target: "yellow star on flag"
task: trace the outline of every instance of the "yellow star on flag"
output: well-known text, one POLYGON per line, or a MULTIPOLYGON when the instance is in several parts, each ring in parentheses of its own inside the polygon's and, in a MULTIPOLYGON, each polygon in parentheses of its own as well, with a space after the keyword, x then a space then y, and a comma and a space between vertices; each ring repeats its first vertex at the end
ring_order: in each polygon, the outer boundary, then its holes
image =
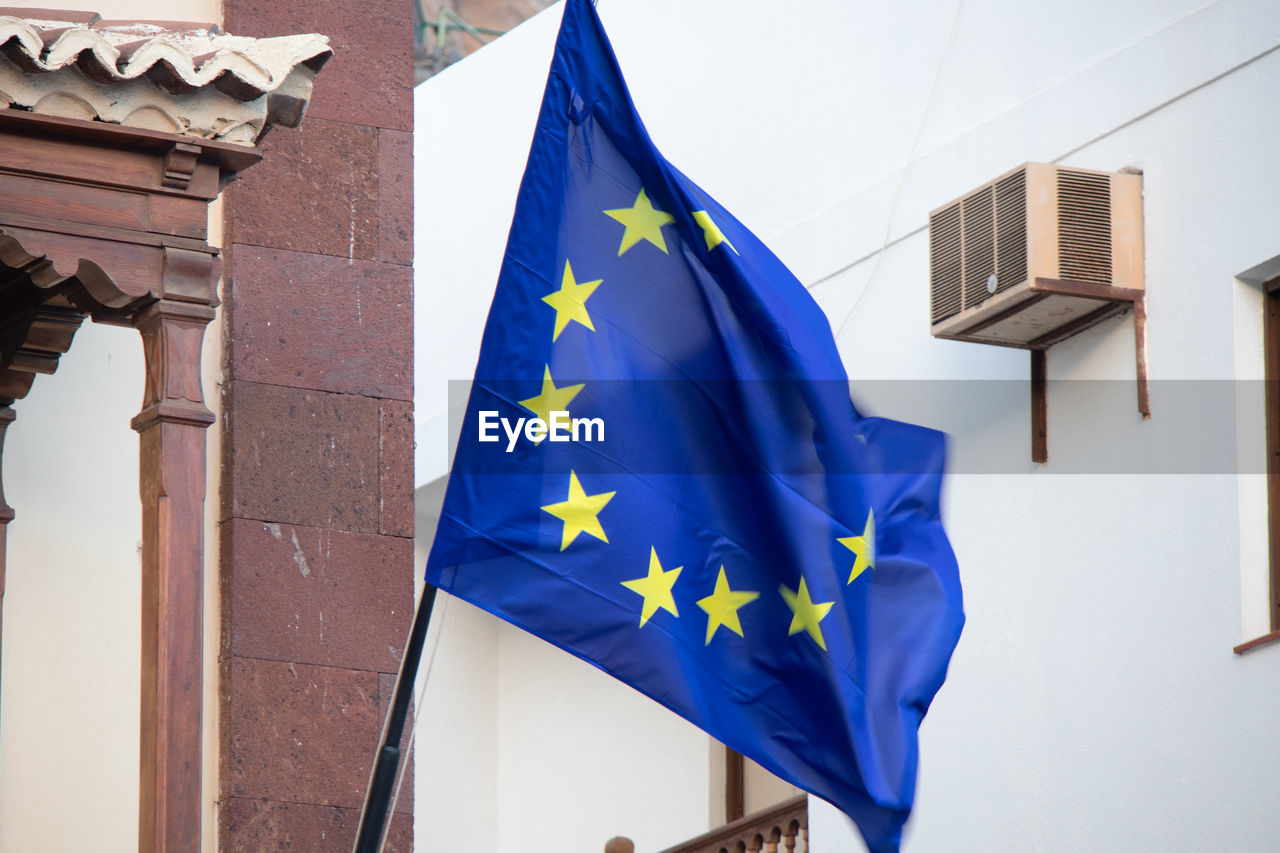
MULTIPOLYGON (((550 412, 567 411, 567 405, 579 392, 585 384, 579 384, 557 388, 552 379, 548 365, 545 369, 540 395, 519 402, 519 405, 529 410, 545 422, 550 422, 550 412)), ((544 436, 534 443, 540 443, 544 436)))
POLYGON ((586 301, 604 280, 576 283, 570 264, 566 261, 561 287, 558 291, 542 297, 542 301, 554 308, 556 313, 553 337, 553 343, 572 320, 594 331, 594 327, 585 306, 586 301))
POLYGON ((796 592, 782 584, 779 589, 780 593, 793 612, 793 616, 788 633, 793 636, 801 631, 806 631, 825 652, 826 646, 819 624, 834 605, 834 602, 816 603, 812 601, 803 576, 796 592))
POLYGON ((706 210, 692 211, 692 216, 696 223, 703 229, 704 237, 708 251, 712 250, 722 243, 726 245, 737 255, 737 250, 713 221, 706 210))
POLYGON ((742 637, 744 637, 737 610, 760 597, 759 593, 752 591, 735 591, 730 588, 723 565, 721 565, 713 594, 697 601, 697 605, 708 614, 708 624, 705 645, 709 645, 717 629, 722 625, 742 637))
POLYGON ((654 207, 642 187, 633 207, 603 211, 609 216, 624 225, 625 229, 618 253, 619 257, 641 240, 646 240, 669 255, 661 228, 675 221, 673 216, 654 207))
POLYGON ((660 609, 666 610, 674 616, 679 616, 673 596, 672 589, 682 570, 683 566, 664 571, 661 566, 655 549, 651 547, 648 576, 623 582, 622 585, 642 596, 643 600, 640 622, 640 628, 660 609))
POLYGON ((564 522, 562 537, 561 551, 565 551, 580 533, 586 533, 607 543, 608 539, 597 516, 616 493, 612 491, 593 495, 587 495, 575 473, 571 470, 567 500, 540 507, 541 509, 564 522))
POLYGON ((863 534, 859 536, 838 538, 838 542, 852 551, 856 557, 847 585, 852 583, 862 572, 869 568, 874 570, 876 557, 875 536, 875 524, 873 510, 869 511, 863 534))

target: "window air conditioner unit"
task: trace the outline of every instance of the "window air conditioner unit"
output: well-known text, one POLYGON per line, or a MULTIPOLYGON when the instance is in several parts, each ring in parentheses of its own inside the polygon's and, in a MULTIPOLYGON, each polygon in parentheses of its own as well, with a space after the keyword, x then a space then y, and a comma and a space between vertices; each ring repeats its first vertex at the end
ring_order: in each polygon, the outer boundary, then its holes
POLYGON ((931 331, 935 337, 1041 350, 1125 308, 1142 304, 1143 280, 1142 175, 1111 173, 1028 162, 932 212, 930 216, 931 285, 931 331))

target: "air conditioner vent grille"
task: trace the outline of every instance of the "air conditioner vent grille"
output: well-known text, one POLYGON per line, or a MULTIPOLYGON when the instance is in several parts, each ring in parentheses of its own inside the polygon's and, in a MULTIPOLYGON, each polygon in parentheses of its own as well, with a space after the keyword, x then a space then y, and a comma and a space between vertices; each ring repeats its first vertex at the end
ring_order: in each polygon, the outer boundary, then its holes
POLYGON ((931 314, 934 323, 956 314, 961 310, 962 274, 962 240, 960 203, 956 203, 934 214, 930 220, 931 284, 931 314))
POLYGON ((935 337, 1034 349, 1048 346, 1093 324, 1114 306, 1132 300, 1144 289, 1143 258, 1142 176, 1123 172, 1109 173, 1045 163, 1024 163, 932 210, 929 221, 931 331, 935 337))
POLYGON ((996 184, 995 191, 996 198, 997 293, 1002 292, 1024 281, 1027 275, 1026 171, 1019 170, 996 184))
POLYGON ((995 216, 993 187, 988 187, 963 199, 961 204, 964 253, 964 304, 966 308, 979 304, 991 294, 987 290, 989 277, 995 273, 995 216))
POLYGON ((1062 169, 1058 174, 1059 254, 1059 271, 1062 278, 1108 284, 1112 283, 1112 251, 1110 183, 1108 176, 1062 169))

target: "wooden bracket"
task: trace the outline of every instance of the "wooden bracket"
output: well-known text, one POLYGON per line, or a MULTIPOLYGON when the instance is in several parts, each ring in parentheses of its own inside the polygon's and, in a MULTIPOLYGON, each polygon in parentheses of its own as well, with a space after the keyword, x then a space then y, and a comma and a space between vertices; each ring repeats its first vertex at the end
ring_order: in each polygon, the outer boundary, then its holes
POLYGON ((201 150, 198 146, 187 143, 175 143, 169 150, 165 156, 163 162, 164 173, 162 179, 162 186, 170 188, 184 190, 188 189, 200 159, 201 150))

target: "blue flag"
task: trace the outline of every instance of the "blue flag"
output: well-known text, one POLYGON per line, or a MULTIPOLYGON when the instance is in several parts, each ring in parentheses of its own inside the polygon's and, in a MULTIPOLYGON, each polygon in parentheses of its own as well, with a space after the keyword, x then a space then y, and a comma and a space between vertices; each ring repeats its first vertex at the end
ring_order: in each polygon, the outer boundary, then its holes
POLYGON ((937 432, 858 414, 827 318, 798 281, 750 232, 658 154, 637 115, 598 17, 589 0, 568 0, 427 571, 428 581, 577 655, 656 700, 786 780, 835 804, 855 821, 874 853, 897 850, 915 791, 918 725, 942 682, 963 622, 957 567, 938 515, 944 442, 937 432))

